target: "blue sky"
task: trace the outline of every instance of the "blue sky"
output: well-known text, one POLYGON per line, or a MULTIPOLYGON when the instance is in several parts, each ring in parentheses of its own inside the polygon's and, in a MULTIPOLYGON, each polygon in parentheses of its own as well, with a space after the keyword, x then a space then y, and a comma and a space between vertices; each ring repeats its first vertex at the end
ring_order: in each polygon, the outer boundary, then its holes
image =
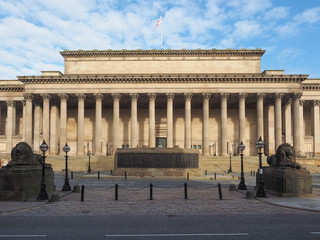
POLYGON ((65 49, 71 50, 142 49, 160 49, 160 29, 154 27, 159 17, 163 16, 163 49, 195 49, 199 48, 206 49, 216 48, 221 49, 260 48, 268 50, 262 58, 261 70, 270 69, 284 69, 286 74, 310 74, 310 78, 320 78, 319 60, 320 52, 319 42, 320 36, 320 0, 227 0, 177 0, 173 1, 141 0, 25 0, 18 1, 12 0, 0 0, 0 79, 14 79, 21 75, 40 75, 42 70, 59 70, 64 73, 63 57, 58 52, 65 49))

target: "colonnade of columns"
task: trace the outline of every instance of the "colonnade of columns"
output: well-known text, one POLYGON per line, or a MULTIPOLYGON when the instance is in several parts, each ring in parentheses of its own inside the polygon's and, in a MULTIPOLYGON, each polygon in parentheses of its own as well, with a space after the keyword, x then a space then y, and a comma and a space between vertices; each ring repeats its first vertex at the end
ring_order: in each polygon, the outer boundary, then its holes
MULTIPOLYGON (((50 154, 57 154, 57 146, 58 144, 56 128, 59 111, 56 105, 50 107, 51 94, 41 94, 42 100, 42 109, 40 103, 34 103, 34 109, 33 108, 33 100, 34 96, 30 94, 24 94, 23 123, 24 128, 23 132, 24 140, 31 145, 40 145, 40 129, 42 129, 42 138, 51 143, 50 154), (33 115, 34 110, 34 121, 32 121, 33 115)), ((303 112, 303 103, 300 93, 285 96, 283 93, 276 93, 274 97, 275 131, 275 149, 283 142, 291 142, 291 103, 293 103, 293 145, 298 155, 303 151, 302 147, 304 144, 304 130, 302 126, 303 112), (284 113, 282 116, 282 105, 284 108, 284 113), (284 124, 281 122, 284 115, 284 124), (282 136, 283 131, 285 135, 283 140, 282 136), (283 105, 281 99, 285 99, 283 105)), ((220 93, 221 104, 220 125, 220 150, 219 155, 228 156, 227 128, 228 104, 229 93, 220 93)), ((95 100, 95 144, 94 154, 102 154, 102 104, 103 94, 94 94, 95 100)), ((203 103, 202 146, 202 154, 209 155, 209 130, 210 97, 213 95, 209 93, 202 93, 203 103)), ((86 98, 86 94, 76 94, 78 102, 77 143, 77 155, 83 155, 84 137, 84 103, 86 98)), ((184 148, 192 148, 191 114, 191 104, 193 93, 184 93, 185 103, 184 148)), ((67 94, 59 94, 60 104, 60 153, 63 154, 62 148, 67 139, 67 103, 69 98, 67 94)), ((115 93, 111 95, 113 99, 113 133, 112 140, 114 149, 120 147, 119 135, 120 107, 121 94, 115 93)), ((138 110, 137 105, 140 94, 134 93, 129 95, 131 99, 131 147, 136 147, 138 143, 137 121, 138 117, 138 110)), ((148 143, 149 147, 155 147, 155 118, 156 110, 155 105, 157 94, 153 93, 148 93, 149 105, 149 128, 148 143)), ((8 119, 6 127, 7 143, 7 149, 12 149, 12 140, 15 130, 15 101, 7 101, 7 117, 8 119)), ((173 147, 174 143, 173 130, 173 111, 174 93, 166 93, 167 105, 167 147, 173 147)), ((246 129, 245 125, 246 113, 246 105, 247 93, 238 93, 239 101, 239 141, 245 141, 246 137, 246 129)), ((314 100, 313 105, 314 153, 320 154, 320 143, 319 100, 314 100)), ((257 111, 257 139, 260 135, 264 140, 264 103, 265 93, 256 93, 257 111)))

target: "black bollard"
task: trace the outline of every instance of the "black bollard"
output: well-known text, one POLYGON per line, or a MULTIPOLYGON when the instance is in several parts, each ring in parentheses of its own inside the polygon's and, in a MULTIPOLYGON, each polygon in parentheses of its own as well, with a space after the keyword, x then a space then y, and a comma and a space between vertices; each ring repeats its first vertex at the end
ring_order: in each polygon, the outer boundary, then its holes
POLYGON ((205 170, 205 175, 207 175, 207 170, 205 170))
POLYGON ((214 173, 214 180, 216 180, 216 173, 214 173))
POLYGON ((187 180, 189 180, 189 172, 187 172, 187 180))
POLYGON ((71 179, 73 179, 73 171, 71 171, 71 179))
POLYGON ((125 172, 125 180, 127 180, 127 172, 125 172))
POLYGON ((220 200, 222 200, 222 196, 221 185, 222 184, 218 183, 219 197, 220 200))
POLYGON ((84 185, 82 185, 81 188, 81 202, 85 201, 84 200, 84 185))
POLYGON ((251 177, 253 174, 251 169, 251 171, 251 177))
POLYGON ((185 199, 188 199, 187 194, 187 183, 184 183, 184 187, 185 199))
POLYGON ((153 200, 153 184, 150 184, 150 200, 153 200))
POLYGON ((115 184, 115 200, 118 200, 118 184, 115 184))
POLYGON ((98 170, 98 180, 100 180, 100 172, 98 170))

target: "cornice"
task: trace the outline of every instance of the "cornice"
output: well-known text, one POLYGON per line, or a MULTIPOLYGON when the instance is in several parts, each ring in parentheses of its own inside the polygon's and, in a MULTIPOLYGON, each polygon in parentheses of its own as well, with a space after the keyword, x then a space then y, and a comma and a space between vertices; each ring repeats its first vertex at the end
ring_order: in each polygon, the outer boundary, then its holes
POLYGON ((64 57, 78 57, 101 56, 112 57, 119 56, 117 57, 142 56, 154 56, 152 57, 161 56, 168 56, 166 57, 173 56, 257 56, 261 57, 265 52, 265 50, 257 49, 217 49, 205 50, 201 49, 193 50, 158 50, 152 49, 154 50, 82 50, 72 51, 68 50, 60 51, 60 54, 64 57))
POLYGON ((19 86, 0 86, 0 92, 22 92, 24 91, 24 87, 23 86, 17 87, 19 86))
POLYGON ((300 83, 306 79, 307 79, 308 75, 279 75, 267 76, 259 74, 124 74, 116 74, 112 75, 74 75, 52 76, 19 76, 18 79, 25 84, 45 84, 49 83, 51 84, 55 83, 59 84, 64 83, 217 83, 221 82, 228 83, 283 83, 300 83))
POLYGON ((320 84, 310 84, 306 85, 304 84, 302 85, 301 86, 302 90, 307 91, 319 91, 320 89, 320 84))

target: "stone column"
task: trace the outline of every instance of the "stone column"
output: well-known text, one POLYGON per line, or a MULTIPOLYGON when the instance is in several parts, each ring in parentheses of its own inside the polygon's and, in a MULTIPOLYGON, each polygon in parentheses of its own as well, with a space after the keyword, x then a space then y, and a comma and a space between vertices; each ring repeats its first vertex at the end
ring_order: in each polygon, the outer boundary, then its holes
POLYGON ((191 149, 192 141, 191 123, 191 105, 192 93, 186 93, 184 94, 185 98, 185 141, 184 148, 189 149, 191 149))
POLYGON ((103 94, 99 93, 98 94, 94 94, 96 100, 96 104, 95 121, 95 150, 94 154, 97 155, 101 155, 102 153, 102 126, 101 128, 102 120, 102 106, 103 94))
POLYGON ((5 102, 7 103, 7 116, 6 133, 7 142, 6 147, 6 152, 10 154, 13 146, 13 110, 15 103, 14 101, 10 100, 5 102))
POLYGON ((22 137, 22 141, 25 141, 26 131, 26 101, 24 100, 20 102, 22 102, 23 110, 23 114, 22 112, 23 118, 23 129, 22 133, 23 131, 22 137))
POLYGON ((299 105, 300 111, 299 109, 300 121, 300 147, 301 151, 300 154, 301 156, 305 156, 305 142, 304 140, 305 136, 305 132, 304 115, 304 110, 303 106, 305 102, 305 100, 299 100, 299 105))
POLYGON ((285 114, 284 112, 285 122, 285 142, 291 144, 292 144, 292 136, 291 129, 292 125, 291 120, 292 120, 291 115, 292 114, 291 111, 292 98, 286 98, 285 105, 285 110, 284 108, 285 114))
POLYGON ((34 113, 34 149, 36 152, 40 152, 40 150, 39 148, 41 144, 40 141, 40 117, 41 107, 39 102, 35 102, 34 113))
POLYGON ((168 148, 172 148, 173 146, 173 104, 174 94, 172 93, 168 93, 166 94, 167 100, 167 146, 168 148))
POLYGON ((131 148, 136 148, 138 144, 137 119, 137 102, 139 95, 134 93, 132 93, 131 95, 130 93, 131 103, 131 148))
POLYGON ((120 112, 120 103, 121 95, 116 93, 114 94, 112 94, 113 102, 113 147, 115 152, 116 150, 116 149, 120 147, 119 138, 119 130, 120 112))
POLYGON ((221 131, 221 155, 224 156, 228 156, 227 147, 227 100, 229 96, 229 93, 221 93, 221 131))
POLYGON ((266 95, 265 93, 257 93, 257 138, 256 136, 257 140, 260 138, 261 135, 262 140, 266 140, 264 138, 264 130, 263 107, 263 102, 266 95))
POLYGON ((314 100, 313 103, 313 121, 314 127, 313 125, 314 134, 313 132, 314 140, 314 153, 316 157, 320 156, 320 131, 319 108, 320 100, 314 100))
POLYGON ((55 103, 51 105, 50 118, 50 140, 49 151, 51 155, 57 155, 58 151, 58 136, 57 129, 58 113, 58 109, 55 103))
POLYGON ((208 156, 210 155, 209 150, 209 103, 211 95, 210 93, 202 93, 203 101, 203 116, 202 133, 202 137, 203 135, 202 142, 202 153, 203 155, 208 156))
POLYGON ((50 103, 51 95, 47 94, 42 94, 43 102, 43 137, 43 141, 44 139, 49 147, 50 147, 49 126, 50 128, 50 103))
POLYGON ((32 141, 32 107, 32 103, 33 95, 31 94, 25 94, 24 96, 26 103, 26 132, 25 130, 26 134, 25 140, 31 147, 33 146, 32 141))
POLYGON ((16 134, 16 123, 17 125, 16 118, 16 102, 13 106, 13 121, 12 119, 13 123, 12 129, 13 135, 14 137, 16 134))
POLYGON ((148 94, 149 100, 149 136, 148 143, 149 147, 154 148, 155 146, 155 106, 156 94, 152 93, 150 93, 148 94))
POLYGON ((80 94, 76 94, 76 95, 78 99, 78 115, 77 132, 77 155, 84 155, 84 101, 86 97, 86 95, 84 94, 78 93, 80 94))
POLYGON ((246 144, 245 129, 245 102, 248 95, 247 93, 239 93, 239 145, 241 142, 242 141, 244 145, 248 145, 246 144))
POLYGON ((276 93, 275 96, 275 149, 277 149, 282 142, 282 119, 281 102, 282 97, 283 99, 284 94, 280 93, 276 93))
POLYGON ((295 93, 293 97, 293 112, 294 110, 293 117, 294 130, 293 133, 293 145, 294 149, 296 152, 297 156, 299 156, 301 155, 301 151, 300 134, 300 110, 299 101, 302 95, 301 93, 295 93))
POLYGON ((64 93, 63 94, 59 94, 60 102, 60 155, 65 155, 63 148, 67 142, 67 105, 68 95, 64 93))

